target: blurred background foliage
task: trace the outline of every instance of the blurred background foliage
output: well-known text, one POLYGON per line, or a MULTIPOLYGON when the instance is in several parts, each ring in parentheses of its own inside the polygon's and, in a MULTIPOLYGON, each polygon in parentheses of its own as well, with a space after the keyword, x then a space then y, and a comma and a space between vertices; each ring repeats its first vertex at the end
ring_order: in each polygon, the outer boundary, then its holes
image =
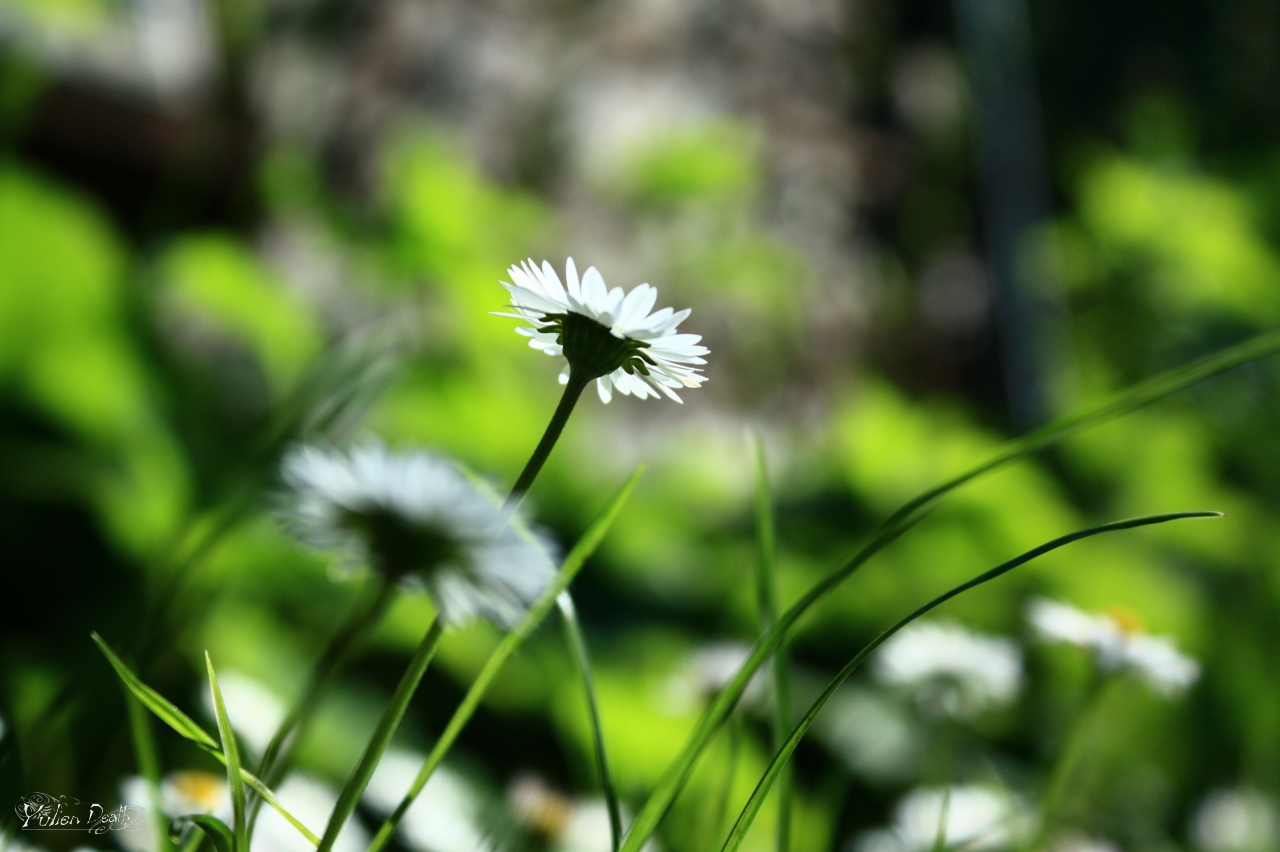
MULTIPOLYGON (((343 443, 368 435, 445 450, 506 488, 527 458, 556 402, 558 365, 528 350, 499 311, 506 266, 526 256, 598 266, 613 287, 651 281, 712 348, 708 387, 673 403, 586 400, 531 495, 532 514, 566 549, 639 460, 651 462, 640 489, 574 588, 594 654, 609 748, 624 799, 637 808, 719 682, 716 661, 755 635, 753 484, 746 429, 763 432, 779 511, 781 598, 789 603, 902 499, 983 458, 1027 425, 1016 375, 1031 375, 1052 416, 1276 324, 1280 305, 1280 8, 1268 0, 996 3, 1027 17, 1021 120, 995 125, 981 39, 957 37, 956 19, 977 0, 551 0, 2 0, 0 11, 0 595, 0 801, 35 789, 114 804, 135 764, 122 693, 87 634, 99 630, 163 693, 203 720, 201 652, 284 703, 296 697, 322 642, 370 590, 340 582, 283 536, 271 513, 278 452, 296 439, 343 443), (1042 168, 984 155, 991 135, 1022 135, 1042 168), (1042 194, 1043 209, 1002 221, 999 191, 1014 184, 1042 194)), ((1237 852, 1280 848, 1280 614, 1280 399, 1275 363, 1241 369, 967 487, 808 616, 792 644, 798 707, 876 631, 943 589, 1036 544, 1099 520, 1160 511, 1222 509, 1227 519, 1088 540, 948 605, 939 617, 1019 641, 1028 685, 1013 705, 965 722, 938 720, 867 672, 851 680, 796 756, 795 850, 853 850, 913 786, 992 782, 1034 796, 1083 708, 1090 678, 1083 657, 1032 643, 1023 610, 1033 594, 1127 612, 1201 661, 1204 677, 1184 699, 1168 702, 1128 682, 1106 696, 1063 810, 1067 825, 1130 850, 1237 852), (1216 789, 1248 790, 1272 821, 1214 836, 1201 803, 1216 789)), ((515 789, 573 804, 596 796, 586 711, 558 630, 543 627, 504 672, 451 758, 498 845, 604 851, 556 822, 520 817, 515 789)), ((400 598, 326 702, 297 756, 306 774, 340 785, 431 612, 425 598, 400 598)), ((768 757, 766 721, 748 700, 735 763, 723 736, 663 827, 663 849, 709 849, 716 832, 713 802, 731 766, 731 813, 744 802, 768 757)), ((490 626, 450 632, 396 742, 406 750, 427 748, 498 639, 490 626)), ((164 770, 212 769, 210 759, 159 731, 164 770)), ((402 842, 416 852, 465 852, 465 839, 402 842)), ((777 811, 771 803, 747 843, 767 849, 777 811)), ((59 852, 77 839, 40 840, 59 852)))

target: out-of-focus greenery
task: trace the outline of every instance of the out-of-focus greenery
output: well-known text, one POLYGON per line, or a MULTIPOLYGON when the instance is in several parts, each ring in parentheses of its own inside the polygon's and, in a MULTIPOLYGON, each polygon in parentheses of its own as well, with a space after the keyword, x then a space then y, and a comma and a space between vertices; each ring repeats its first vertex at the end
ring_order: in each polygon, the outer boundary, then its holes
MULTIPOLYGON (((358 199, 326 172, 322 154, 290 142, 266 143, 253 155, 251 211, 141 235, 75 174, 28 153, 17 130, 0 160, 0 519, 6 568, 0 617, 0 800, 36 789, 115 803, 121 778, 137 772, 122 692, 87 637, 97 629, 164 694, 199 717, 204 653, 291 701, 331 631, 370 592, 363 581, 335 582, 322 560, 296 548, 272 516, 277 452, 292 439, 341 443, 367 436, 443 449, 505 487, 521 469, 558 399, 557 363, 527 348, 500 311, 505 267, 527 256, 599 264, 611 285, 656 284, 664 304, 695 307, 687 328, 708 334, 711 381, 681 408, 667 402, 585 399, 530 497, 532 515, 566 548, 641 458, 651 468, 574 590, 591 645, 610 758, 622 796, 634 811, 684 741, 708 697, 691 666, 708 642, 755 638, 753 477, 744 430, 762 428, 777 488, 781 602, 792 601, 902 500, 991 454, 1005 437, 1003 412, 981 382, 938 387, 909 376, 914 288, 920 267, 910 208, 956 192, 944 170, 902 209, 903 232, 867 250, 868 302, 865 355, 811 373, 811 342, 832 299, 814 262, 768 218, 766 156, 747 122, 727 118, 663 135, 624 154, 619 171, 590 185, 622 227, 643 234, 654 262, 643 271, 589 256, 556 192, 489 177, 446 125, 411 116, 375 140, 379 171, 358 199), (351 384, 383 382, 383 373, 336 377, 342 352, 362 364, 385 352, 398 366, 385 392, 353 396, 351 384), (267 235, 282 235, 317 275, 293 280, 267 235), (352 408, 319 432, 313 425, 335 399, 352 408)), ((1083 705, 1089 674, 1083 655, 1030 642, 1024 611, 1033 594, 1130 613, 1202 662, 1204 677, 1184 699, 1168 702, 1129 682, 1108 695, 1063 809, 1066 824, 1138 851, 1188 847, 1187 816, 1209 788, 1237 785, 1280 791, 1280 443, 1277 365, 1265 362, 1225 376, 961 489, 910 534, 817 606, 792 643, 799 707, 873 634, 928 598, 1021 551, 1098 520, 1185 509, 1220 509, 1227 519, 1094 539, 1054 553, 946 607, 942 617, 1024 642, 1029 687, 1014 705, 969 723, 940 722, 861 672, 823 731, 883 713, 911 734, 895 765, 876 766, 834 737, 815 736, 797 752, 793 827, 796 852, 836 849, 886 818, 905 789, 995 778, 1023 793, 1039 789, 1083 705)), ((1056 401, 1063 411, 1275 324, 1280 315, 1279 183, 1274 169, 1243 175, 1199 157, 1177 130, 1189 121, 1177 99, 1134 103, 1128 138, 1082 145, 1061 180, 1061 211, 1028 242, 1027 263, 1059 264, 1070 308, 1074 396, 1056 401)), ((496 801, 519 773, 534 771, 567 793, 595 795, 589 718, 558 630, 542 629, 506 667, 450 759, 496 801)), ((299 767, 340 785, 433 612, 425 597, 401 596, 323 706, 295 756, 299 767)), ((397 742, 424 751, 500 638, 495 628, 481 623, 446 634, 397 742)), ((663 827, 663 849, 708 849, 721 835, 706 807, 719 793, 730 744, 721 736, 663 827)), ((767 716, 749 708, 729 800, 735 814, 768 762, 767 716)), ((165 770, 216 766, 187 743, 156 730, 165 770)), ((771 847, 777 810, 771 801, 746 842, 753 851, 771 847)), ((100 4, 63 2, 47 18, 105 14, 100 4)), ((974 212, 936 226, 964 241, 974 212)), ((248 3, 221 3, 227 19, 249 20, 248 3)))

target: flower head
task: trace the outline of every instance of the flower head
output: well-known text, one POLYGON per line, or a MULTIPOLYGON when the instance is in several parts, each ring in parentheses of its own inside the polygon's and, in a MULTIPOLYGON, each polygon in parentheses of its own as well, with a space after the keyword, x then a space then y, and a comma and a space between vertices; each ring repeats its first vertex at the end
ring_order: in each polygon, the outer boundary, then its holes
POLYGON ((516 331, 530 338, 530 346, 553 356, 563 356, 568 362, 559 380, 566 384, 572 372, 585 382, 595 378, 601 401, 609 403, 613 389, 642 398, 662 392, 679 403, 675 388, 697 388, 705 379, 698 368, 710 350, 699 344, 701 335, 676 333, 677 326, 691 313, 690 308, 677 312, 669 307, 650 313, 657 299, 657 289, 642 283, 626 294, 619 288, 608 289, 600 273, 592 266, 579 278, 573 258, 566 260, 567 289, 547 260, 539 267, 531 259, 507 270, 514 283, 501 282, 511 295, 513 312, 497 314, 527 321, 531 324, 516 331))
POLYGON ((972 718, 985 710, 1009 704, 1017 697, 1022 685, 1022 663, 1020 651, 1011 640, 979 634, 957 624, 918 622, 905 628, 888 640, 880 649, 875 660, 875 671, 882 682, 911 688, 924 709, 935 714, 958 718, 972 718))
POLYGON ((284 505, 286 523, 299 540, 316 549, 333 553, 339 570, 372 568, 407 586, 425 588, 433 598, 445 623, 457 626, 480 614, 505 627, 512 627, 549 582, 554 572, 546 546, 526 528, 519 517, 503 517, 497 498, 453 462, 423 451, 393 452, 374 442, 347 452, 304 446, 291 451, 283 462, 283 477, 288 490, 284 505))
POLYGON ((1199 677, 1200 667, 1197 661, 1179 652, 1172 638, 1145 634, 1135 617, 1119 613, 1088 613, 1067 604, 1037 598, 1028 606, 1028 619, 1042 641, 1069 644, 1090 650, 1104 671, 1128 670, 1138 675, 1152 688, 1166 697, 1175 697, 1186 691, 1199 677))

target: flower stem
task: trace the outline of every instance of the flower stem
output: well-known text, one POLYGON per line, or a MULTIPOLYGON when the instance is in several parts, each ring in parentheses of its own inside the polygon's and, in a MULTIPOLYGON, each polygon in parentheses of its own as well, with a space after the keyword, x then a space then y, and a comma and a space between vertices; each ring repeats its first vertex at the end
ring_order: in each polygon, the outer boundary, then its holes
POLYGON ((442 631, 441 621, 436 617, 424 636, 400 681, 371 738, 359 762, 353 771, 340 794, 316 852, 330 852, 346 820, 354 810, 403 716, 437 648, 442 631))
MULTIPOLYGON (((380 574, 380 584, 374 598, 365 606, 356 611, 344 626, 334 635, 317 663, 301 699, 283 720, 264 753, 256 774, 270 787, 274 787, 280 780, 288 764, 290 753, 318 706, 320 696, 348 658, 355 644, 382 615, 395 592, 395 585, 380 574)), ((249 814, 249 829, 251 833, 263 800, 258 797, 252 804, 249 814)))
POLYGON ((565 426, 581 394, 591 380, 578 379, 572 370, 561 399, 541 439, 505 501, 503 508, 504 514, 510 513, 518 507, 524 496, 533 483, 550 454, 565 426))

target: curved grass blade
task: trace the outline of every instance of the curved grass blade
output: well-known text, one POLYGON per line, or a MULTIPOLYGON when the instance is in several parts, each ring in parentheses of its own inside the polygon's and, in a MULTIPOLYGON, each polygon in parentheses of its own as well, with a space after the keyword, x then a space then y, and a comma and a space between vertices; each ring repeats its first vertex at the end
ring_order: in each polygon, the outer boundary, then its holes
POLYGON ((718 839, 723 830, 736 775, 742 736, 742 722, 739 714, 733 714, 728 721, 728 757, 725 762, 723 782, 712 817, 710 836, 718 839))
POLYGON ((949 600, 968 590, 993 580, 1043 554, 1076 541, 1100 534, 1185 519, 1222 517, 1219 512, 1184 512, 1147 516, 1107 523, 1066 535, 1042 545, 981 574, 930 601, 879 634, 860 651, 834 678, 798 724, 794 727, 782 748, 776 754, 740 815, 721 852, 736 852, 759 811, 770 788, 822 708, 853 671, 857 668, 883 643, 902 628, 949 600))
POLYGON ((234 852, 249 852, 246 815, 246 796, 241 771, 240 753, 230 722, 209 653, 205 651, 206 666, 214 704, 215 714, 228 776, 233 808, 233 824, 234 852))
POLYGON ((200 829, 212 842, 217 852, 234 852, 234 836, 232 830, 221 820, 211 815, 201 814, 181 816, 174 820, 172 839, 176 842, 189 826, 194 826, 200 829))
MULTIPOLYGON (((778 606, 776 572, 777 558, 776 525, 763 440, 758 433, 752 432, 750 439, 756 470, 756 488, 755 503, 758 544, 757 577, 757 598, 761 633, 767 633, 777 619, 778 606)), ((780 749, 790 728, 790 696, 787 645, 784 637, 779 643, 773 655, 774 672, 774 706, 771 721, 771 741, 773 750, 780 749)), ((778 817, 776 846, 777 852, 789 852, 791 830, 791 772, 785 767, 778 781, 778 817)))
POLYGON ((609 816, 611 844, 610 849, 614 852, 620 847, 622 836, 622 823, 620 806, 607 758, 602 721, 587 647, 570 593, 566 590, 558 596, 557 603, 562 616, 566 639, 576 671, 583 684, 592 726, 597 773, 599 777, 609 816))
POLYGON ((642 462, 563 561, 560 571, 544 593, 529 609, 518 625, 504 637, 485 664, 434 746, 413 784, 391 816, 386 819, 368 848, 368 852, 378 852, 386 845, 395 829, 457 738, 507 660, 549 612, 561 592, 565 590, 600 543, 633 490, 645 468, 642 462))
MULTIPOLYGON (((226 765, 227 759, 214 739, 189 717, 140 680, 114 653, 96 632, 91 635, 128 689, 149 709, 177 733, 193 742, 204 751, 226 765)), ((314 846, 319 844, 320 839, 280 804, 270 789, 258 777, 242 767, 239 772, 240 778, 310 842, 314 846)))
POLYGON ((904 504, 871 532, 871 540, 825 576, 781 616, 777 624, 759 640, 733 680, 703 714, 682 751, 663 774, 630 829, 620 852, 638 852, 649 836, 653 833, 687 780, 699 756, 741 696, 751 678, 803 613, 813 604, 921 518, 921 513, 949 492, 985 474, 1053 446, 1074 435, 1138 409, 1233 368, 1280 353, 1280 330, 1264 333, 1245 342, 1152 377, 1084 411, 1053 422, 1005 444, 1003 448, 986 461, 926 491, 904 504))
POLYGON ((410 661, 372 735, 360 760, 341 791, 316 852, 330 852, 345 822, 354 810, 384 753, 437 649, 443 630, 442 621, 436 616, 410 661))

